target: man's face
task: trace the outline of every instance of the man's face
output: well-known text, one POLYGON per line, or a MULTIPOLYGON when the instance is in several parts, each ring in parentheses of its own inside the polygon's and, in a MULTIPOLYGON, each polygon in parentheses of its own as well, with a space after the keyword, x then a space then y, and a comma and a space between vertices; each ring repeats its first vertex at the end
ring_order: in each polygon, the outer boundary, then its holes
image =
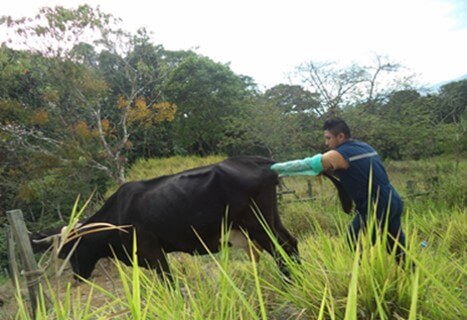
POLYGON ((342 133, 335 135, 331 132, 327 130, 324 131, 325 145, 331 150, 336 148, 345 141, 345 135, 342 133))

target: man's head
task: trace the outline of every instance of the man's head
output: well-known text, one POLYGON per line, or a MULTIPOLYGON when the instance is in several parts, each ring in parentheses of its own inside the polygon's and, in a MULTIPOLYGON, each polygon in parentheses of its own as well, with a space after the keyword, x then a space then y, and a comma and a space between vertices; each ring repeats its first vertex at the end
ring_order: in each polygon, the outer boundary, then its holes
POLYGON ((335 149, 345 141, 351 138, 351 134, 350 129, 344 120, 337 118, 333 118, 326 121, 323 126, 325 141, 326 146, 330 149, 335 149))

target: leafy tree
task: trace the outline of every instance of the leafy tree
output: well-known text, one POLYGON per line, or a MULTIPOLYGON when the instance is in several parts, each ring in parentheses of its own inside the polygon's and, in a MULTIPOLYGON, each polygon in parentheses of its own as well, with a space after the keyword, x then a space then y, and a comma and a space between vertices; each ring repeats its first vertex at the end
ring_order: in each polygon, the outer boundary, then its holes
POLYGON ((228 154, 258 154, 270 157, 277 158, 278 152, 287 153, 293 144, 287 142, 287 138, 296 140, 297 136, 295 134, 294 126, 290 125, 290 121, 284 118, 282 110, 270 103, 258 102, 244 110, 241 115, 229 118, 227 125, 226 132, 221 144, 225 149, 229 150, 228 154))
POLYGON ((318 104, 317 97, 299 86, 292 86, 281 84, 268 90, 263 94, 257 95, 239 116, 230 118, 229 129, 223 140, 223 144, 229 147, 230 153, 247 153, 262 154, 279 160, 304 156, 314 151, 321 149, 322 133, 316 129, 319 124, 315 111, 318 104))
POLYGON ((23 45, 40 44, 35 48, 30 50, 46 58, 38 68, 48 78, 41 81, 41 92, 45 100, 39 117, 50 126, 47 130, 32 128, 25 123, 0 128, 21 146, 37 152, 56 156, 63 162, 69 162, 77 159, 91 167, 104 172, 119 184, 125 182, 125 168, 129 151, 132 145, 130 139, 131 129, 142 124, 146 126, 160 122, 173 120, 176 109, 175 105, 160 100, 160 86, 163 76, 160 71, 159 64, 161 48, 149 44, 147 32, 143 29, 133 36, 116 27, 117 19, 85 5, 72 10, 61 7, 43 8, 34 20, 3 18, 5 23, 23 37, 23 45), (30 41, 38 38, 42 41, 30 41))
POLYGON ((441 87, 438 103, 434 110, 435 118, 438 123, 439 136, 442 137, 442 150, 446 152, 455 154, 456 158, 456 169, 459 169, 459 164, 463 155, 467 149, 467 112, 467 80, 462 80, 449 83, 441 87))
POLYGON ((442 86, 440 90, 439 97, 442 101, 436 109, 436 119, 438 122, 451 123, 459 123, 465 117, 467 108, 467 80, 462 80, 449 83, 442 86))
MULTIPOLYGON (((58 7, 54 9, 43 9, 36 19, 4 20, 23 37, 24 42, 12 45, 26 50, 16 50, 2 44, 0 51, 0 207, 7 209, 22 208, 30 221, 38 219, 49 226, 68 214, 78 194, 85 198, 95 191, 99 194, 104 192, 110 178, 119 184, 125 181, 125 168, 129 159, 136 159, 132 149, 138 151, 147 147, 143 146, 141 136, 165 138, 167 124, 175 118, 176 106, 164 100, 161 91, 168 70, 164 63, 164 51, 162 47, 151 45, 144 30, 133 36, 118 29, 111 29, 106 23, 107 15, 96 14, 99 18, 86 20, 88 15, 93 16, 97 13, 86 7, 75 10, 69 10, 58 7), (91 34, 101 36, 88 43, 82 42, 86 37, 82 31, 93 24, 95 29, 90 28, 91 34), (24 26, 33 22, 47 26, 24 26), (36 48, 29 46, 30 41, 41 45, 36 48), (64 38, 62 34, 71 33, 77 36, 64 38), (73 19, 86 19, 80 23, 73 19), (37 36, 41 41, 31 40, 37 36)), ((152 144, 159 146, 159 139, 155 139, 152 144)))
POLYGON ((323 148, 321 126, 319 119, 321 115, 321 103, 318 94, 309 91, 300 86, 280 84, 266 91, 262 97, 267 103, 270 103, 283 112, 283 117, 284 122, 282 126, 289 126, 289 131, 293 132, 294 139, 290 136, 284 136, 285 142, 291 145, 293 150, 288 151, 289 157, 293 155, 297 156, 310 154, 310 152, 322 150, 323 148))
POLYGON ((284 114, 302 114, 315 113, 320 115, 320 104, 319 95, 306 90, 302 87, 297 85, 291 85, 279 84, 267 90, 263 95, 263 99, 267 100, 274 104, 283 111, 284 114))
POLYGON ((439 129, 433 121, 433 116, 430 105, 432 105, 434 100, 433 97, 427 97, 414 90, 402 90, 394 92, 388 96, 386 101, 378 106, 373 113, 368 113, 367 105, 364 104, 344 109, 342 114, 351 125, 354 137, 370 142, 378 151, 383 158, 389 158, 398 160, 403 159, 417 159, 431 155, 439 154, 440 150, 440 137, 437 133, 439 129))
MULTIPOLYGON (((62 6, 50 7, 44 7, 40 9, 37 15, 33 18, 24 17, 17 19, 7 16, 1 17, 0 24, 4 24, 7 28, 7 36, 2 44, 10 46, 48 57, 67 59, 71 58, 75 52, 80 51, 88 44, 94 45, 101 44, 105 46, 111 41, 113 41, 126 34, 117 26, 121 21, 110 14, 103 13, 99 8, 93 8, 88 5, 82 5, 75 9, 68 9, 62 6), (77 47, 78 43, 83 45, 77 47)), ((116 43, 122 43, 117 40, 116 43)))
MULTIPOLYGON (((135 92, 135 88, 141 88, 134 103, 134 107, 129 110, 128 119, 131 149, 128 154, 130 162, 138 157, 167 156, 172 154, 173 139, 171 133, 172 126, 171 122, 175 119, 176 105, 172 103, 168 103, 164 96, 163 91, 170 69, 175 68, 173 60, 180 57, 173 58, 173 54, 164 50, 162 46, 151 44, 145 30, 140 30, 138 36, 133 39, 134 43, 133 49, 124 61, 120 56, 107 51, 102 52, 99 57, 99 69, 112 88, 108 99, 116 105, 123 100, 132 101, 132 95, 127 93, 135 92), (130 78, 128 68, 139 72, 130 78)), ((109 108, 107 117, 113 116, 117 120, 115 109, 109 108)))
POLYGON ((178 108, 178 115, 174 124, 176 132, 175 143, 176 153, 194 153, 202 155, 219 152, 220 143, 224 135, 228 118, 239 114, 246 100, 252 93, 248 88, 250 83, 244 81, 245 79, 233 73, 227 65, 216 63, 208 58, 201 56, 189 56, 174 69, 169 78, 165 91, 169 100, 174 102, 178 108))

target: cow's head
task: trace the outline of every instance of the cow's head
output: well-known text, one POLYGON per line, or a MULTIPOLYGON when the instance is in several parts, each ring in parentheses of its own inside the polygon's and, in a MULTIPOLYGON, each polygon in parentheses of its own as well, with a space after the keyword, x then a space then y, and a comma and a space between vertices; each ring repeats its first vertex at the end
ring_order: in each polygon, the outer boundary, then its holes
POLYGON ((93 253, 94 252, 93 248, 89 245, 84 237, 79 237, 81 223, 77 225, 69 231, 67 226, 61 227, 51 230, 43 232, 33 233, 30 236, 32 248, 34 253, 44 252, 53 248, 58 251, 57 256, 61 259, 65 259, 70 255, 69 260, 73 270, 75 279, 84 278, 89 278, 93 270, 98 259, 93 253))
MULTIPOLYGON (((64 227, 59 227, 51 230, 40 232, 36 232, 31 234, 29 238, 30 238, 32 248, 34 253, 42 253, 53 248, 54 243, 58 246, 60 245, 60 241, 65 238, 67 231, 67 226, 62 226, 64 227)), ((69 246, 62 246, 62 250, 60 250, 59 255, 60 258, 65 258, 70 251, 69 246)))
MULTIPOLYGON (((84 278, 89 278, 97 262, 100 258, 113 255, 112 249, 110 249, 111 243, 111 239, 117 239, 114 244, 117 248, 122 245, 123 234, 128 235, 128 230, 132 225, 118 226, 104 222, 86 223, 78 223, 70 229, 66 226, 46 232, 32 234, 30 238, 34 252, 43 252, 52 247, 55 241, 55 250, 58 250, 57 256, 62 259, 68 258, 73 270, 75 279, 84 278)), ((123 258, 127 257, 126 253, 121 250, 123 258)), ((131 248, 131 245, 127 247, 131 248)))

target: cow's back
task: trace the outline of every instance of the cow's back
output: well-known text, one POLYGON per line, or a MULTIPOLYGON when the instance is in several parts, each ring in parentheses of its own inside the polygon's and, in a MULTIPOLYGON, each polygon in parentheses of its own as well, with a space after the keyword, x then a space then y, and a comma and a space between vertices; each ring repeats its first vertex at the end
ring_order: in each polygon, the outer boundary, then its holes
MULTIPOLYGON (((266 158, 250 156, 240 156, 227 159, 219 163, 189 170, 175 174, 144 181, 130 182, 120 187, 118 191, 108 199, 106 203, 96 215, 89 220, 104 221, 120 225, 133 225, 138 232, 153 234, 159 239, 166 252, 175 251, 195 252, 203 250, 197 237, 200 236, 208 242, 212 239, 212 246, 218 241, 221 225, 228 213, 229 222, 236 219, 238 215, 250 210, 251 202, 258 194, 266 189, 275 191, 275 186, 277 182, 277 175, 269 169, 273 161, 266 158), (196 230, 197 236, 192 230, 196 230)), ((274 192, 270 197, 276 197, 274 192)))
POLYGON ((218 164, 216 169, 219 170, 219 174, 235 188, 247 192, 252 192, 254 193, 260 190, 263 186, 268 185, 275 186, 278 182, 278 177, 276 173, 270 170, 270 166, 275 162, 268 158, 256 156, 239 156, 226 159, 218 164))

